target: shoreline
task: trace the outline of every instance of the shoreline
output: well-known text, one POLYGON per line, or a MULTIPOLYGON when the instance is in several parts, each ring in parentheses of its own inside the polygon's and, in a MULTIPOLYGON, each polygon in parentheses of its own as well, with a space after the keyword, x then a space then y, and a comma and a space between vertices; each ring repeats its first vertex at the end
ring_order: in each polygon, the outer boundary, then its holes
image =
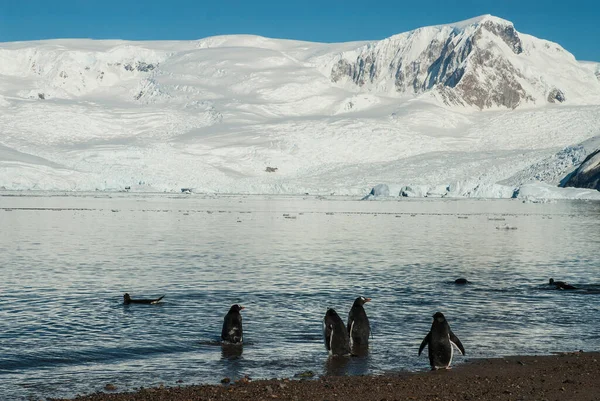
MULTIPOLYGON (((325 376, 315 379, 272 379, 251 381, 243 380, 231 384, 213 385, 189 385, 177 387, 163 387, 143 389, 132 392, 108 392, 90 394, 69 399, 79 401, 126 401, 225 400, 233 401, 244 400, 256 400, 329 401, 338 399, 346 401, 383 400, 441 400, 549 400, 591 401, 600 399, 600 352, 571 352, 550 355, 518 356, 470 360, 449 370, 393 373, 377 376, 325 376)), ((49 399, 55 401, 67 399, 49 399)))

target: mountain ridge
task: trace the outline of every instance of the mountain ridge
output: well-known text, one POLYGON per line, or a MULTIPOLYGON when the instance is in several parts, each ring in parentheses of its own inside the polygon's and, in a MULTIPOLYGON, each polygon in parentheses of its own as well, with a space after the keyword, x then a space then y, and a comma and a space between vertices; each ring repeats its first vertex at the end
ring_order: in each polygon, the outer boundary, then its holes
POLYGON ((586 103, 585 93, 591 93, 596 104, 600 90, 600 85, 572 55, 556 44, 518 33, 511 22, 489 15, 485 15, 458 23, 430 26, 403 33, 340 55, 328 64, 332 82, 349 81, 373 91, 408 93, 417 95, 431 91, 447 105, 473 106, 480 109, 503 107, 513 109, 520 106, 571 101, 586 103), (542 54, 550 63, 568 67, 572 80, 565 79, 562 73, 549 69, 537 60, 542 54))
MULTIPOLYGON (((340 84, 346 89, 353 84, 364 91, 394 96, 430 94, 446 106, 474 107, 480 109, 499 107, 509 108, 538 106, 547 103, 573 103, 587 104, 600 102, 600 69, 577 62, 573 56, 557 44, 519 33, 509 21, 487 14, 460 22, 422 27, 377 41, 328 44, 269 38, 253 35, 221 35, 190 41, 151 41, 137 42, 114 40, 93 41, 82 39, 60 39, 32 42, 33 48, 26 42, 0 44, 0 74, 27 77, 45 78, 47 96, 62 97, 86 93, 95 88, 131 78, 110 67, 121 66, 131 72, 150 72, 159 64, 185 53, 197 50, 240 48, 256 48, 278 52, 291 61, 315 67, 329 78, 332 84, 340 84), (86 82, 69 86, 65 83, 78 75, 86 82), (563 74, 546 66, 558 65, 568 70, 563 74), (74 71, 68 71, 68 66, 75 66, 74 71)), ((35 93, 27 93, 26 97, 35 97, 35 93)))

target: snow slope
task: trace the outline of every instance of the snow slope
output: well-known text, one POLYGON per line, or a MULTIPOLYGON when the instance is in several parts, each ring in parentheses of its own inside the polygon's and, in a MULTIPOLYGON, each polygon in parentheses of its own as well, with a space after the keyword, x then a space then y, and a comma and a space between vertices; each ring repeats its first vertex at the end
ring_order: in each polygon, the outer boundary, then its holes
MULTIPOLYGON (((559 151, 600 134, 600 81, 593 63, 581 63, 556 44, 518 33, 509 22, 488 15, 456 24, 423 28, 376 42, 325 44, 273 39, 248 35, 219 36, 193 41, 135 42, 68 39, 0 44, 0 189, 87 190, 139 190, 176 191, 187 187, 199 192, 240 193, 293 193, 365 195, 377 184, 387 184, 399 190, 407 185, 423 196, 435 188, 452 188, 452 196, 507 197, 520 185, 541 179, 540 166, 559 151), (376 69, 365 68, 365 60, 370 57, 376 69)), ((579 152, 577 160, 583 161, 587 150, 579 152)), ((553 177, 550 184, 557 184, 561 178, 553 177)), ((548 170, 558 170, 552 160, 548 170)))

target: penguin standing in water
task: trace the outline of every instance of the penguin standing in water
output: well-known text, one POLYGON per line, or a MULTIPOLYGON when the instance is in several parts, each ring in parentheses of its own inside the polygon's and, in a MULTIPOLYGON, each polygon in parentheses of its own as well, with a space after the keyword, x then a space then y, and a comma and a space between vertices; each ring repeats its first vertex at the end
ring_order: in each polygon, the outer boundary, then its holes
POLYGON ((428 345, 428 351, 430 363, 432 370, 442 369, 440 368, 448 369, 452 360, 453 354, 453 345, 459 349, 462 355, 466 354, 464 348, 458 337, 452 331, 444 316, 440 311, 433 315, 433 322, 430 331, 421 343, 418 353, 419 356, 426 345, 428 345))
POLYGON ((356 298, 348 316, 347 329, 349 336, 350 344, 351 348, 356 347, 362 347, 367 346, 370 334, 371 333, 369 320, 363 306, 366 303, 371 301, 371 298, 366 298, 361 296, 361 297, 356 298))
POLYGON ((222 340, 227 343, 236 344, 240 344, 243 342, 243 338, 242 317, 240 313, 241 309, 242 310, 246 308, 242 306, 237 304, 231 306, 229 311, 224 318, 221 336, 222 340))
POLYGON ((350 354, 350 349, 348 332, 342 320, 334 309, 329 308, 326 313, 323 322, 324 329, 325 345, 330 355, 337 356, 341 356, 350 354))

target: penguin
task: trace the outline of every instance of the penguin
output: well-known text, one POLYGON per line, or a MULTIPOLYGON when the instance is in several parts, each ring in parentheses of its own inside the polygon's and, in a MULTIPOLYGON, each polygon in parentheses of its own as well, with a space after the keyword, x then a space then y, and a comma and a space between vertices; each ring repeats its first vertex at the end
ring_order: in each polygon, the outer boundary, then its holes
POLYGON ((569 284, 565 282, 561 281, 554 281, 553 277, 552 279, 551 277, 549 280, 549 285, 553 285, 558 289, 568 290, 572 290, 577 289, 576 287, 569 284))
POLYGON ((164 295, 158 298, 154 299, 135 299, 137 300, 132 299, 128 293, 125 293, 123 297, 124 299, 123 303, 126 305, 131 304, 156 304, 164 298, 164 295))
POLYGON ((432 370, 444 368, 449 370, 453 355, 453 346, 458 348, 462 355, 465 355, 464 347, 458 338, 452 331, 444 316, 440 311, 433 315, 433 322, 430 331, 423 340, 419 348, 418 355, 420 356, 422 351, 427 344, 430 363, 432 370))
POLYGON ((371 333, 369 320, 363 306, 366 303, 371 301, 371 298, 366 298, 362 296, 357 298, 356 298, 348 315, 347 328, 348 334, 349 332, 350 347, 359 346, 367 346, 370 334, 371 333))
POLYGON ((454 283, 460 285, 469 284, 470 282, 465 278, 459 278, 455 280, 454 283))
POLYGON ((326 313, 323 321, 324 337, 326 349, 328 350, 330 355, 335 356, 350 355, 350 349, 348 332, 342 320, 334 309, 329 308, 326 313))
POLYGON ((242 310, 246 308, 238 304, 233 304, 229 311, 224 318, 221 336, 223 342, 234 344, 240 344, 243 342, 243 338, 242 317, 240 313, 241 309, 242 310))

